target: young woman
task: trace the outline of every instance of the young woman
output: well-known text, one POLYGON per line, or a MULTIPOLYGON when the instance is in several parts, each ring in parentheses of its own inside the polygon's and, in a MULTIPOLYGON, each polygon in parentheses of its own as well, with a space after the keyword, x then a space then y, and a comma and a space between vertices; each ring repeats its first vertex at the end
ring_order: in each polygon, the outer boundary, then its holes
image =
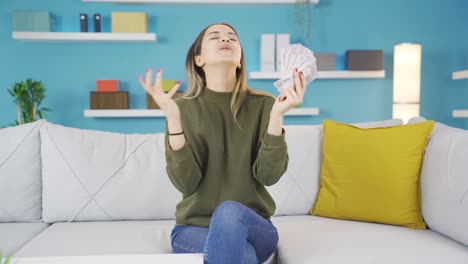
POLYGON ((139 77, 141 84, 166 115, 166 151, 167 173, 172 183, 182 193, 183 199, 176 207, 176 224, 171 234, 171 243, 174 253, 204 253, 204 263, 263 263, 277 249, 278 237, 277 230, 270 220, 275 211, 275 203, 265 187, 275 184, 286 171, 288 164, 288 156, 284 130, 282 126, 284 114, 296 105, 302 103, 306 87, 302 72, 294 72, 295 86, 287 89, 276 98, 268 93, 251 89, 247 85, 243 53, 237 33, 229 24, 221 23, 208 26, 199 35, 189 50, 186 59, 186 68, 188 80, 188 87, 183 96, 175 100, 171 99, 180 86, 179 81, 167 95, 161 88, 162 71, 158 68, 154 84, 151 69, 146 70, 146 78, 139 77))

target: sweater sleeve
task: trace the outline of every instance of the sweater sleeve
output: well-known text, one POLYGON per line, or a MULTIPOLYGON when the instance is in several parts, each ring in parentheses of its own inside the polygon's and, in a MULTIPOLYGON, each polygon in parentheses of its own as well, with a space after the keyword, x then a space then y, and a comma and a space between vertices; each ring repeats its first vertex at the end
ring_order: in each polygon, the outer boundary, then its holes
MULTIPOLYGON (((287 170, 289 159, 285 137, 285 131, 282 127, 282 134, 278 136, 269 134, 266 130, 266 128, 261 141, 257 156, 252 167, 253 176, 263 185, 268 186, 275 184, 287 170)), ((270 108, 267 108, 268 115, 264 115, 264 118, 269 118, 270 108)))
POLYGON ((170 146, 169 141, 169 136, 166 130, 165 137, 165 145, 166 165, 166 169, 169 178, 172 183, 181 193, 185 194, 189 194, 193 193, 197 190, 202 177, 201 169, 195 158, 191 148, 189 144, 186 139, 185 145, 182 148, 177 150, 173 150, 170 146))

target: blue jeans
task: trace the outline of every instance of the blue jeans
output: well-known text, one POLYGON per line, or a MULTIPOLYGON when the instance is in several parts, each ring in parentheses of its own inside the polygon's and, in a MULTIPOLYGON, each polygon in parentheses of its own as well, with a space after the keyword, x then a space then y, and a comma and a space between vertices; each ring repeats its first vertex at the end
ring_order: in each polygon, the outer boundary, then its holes
POLYGON ((217 206, 212 216, 209 227, 203 227, 191 225, 178 225, 177 223, 171 233, 171 243, 174 253, 204 253, 204 263, 213 264, 227 264, 232 263, 239 264, 262 263, 268 259, 275 251, 277 247, 279 236, 276 228, 271 221, 259 215, 254 211, 241 203, 233 201, 225 201, 217 206))

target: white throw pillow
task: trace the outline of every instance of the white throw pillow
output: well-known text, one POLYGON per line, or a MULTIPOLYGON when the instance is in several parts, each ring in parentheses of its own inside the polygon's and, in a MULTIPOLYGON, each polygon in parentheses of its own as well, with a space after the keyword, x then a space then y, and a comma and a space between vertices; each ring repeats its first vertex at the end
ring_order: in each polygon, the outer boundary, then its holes
MULTIPOLYGON (((267 189, 272 196, 276 203, 276 207, 275 216, 286 215, 303 215, 308 214, 316 199, 318 191, 320 178, 320 171, 322 159, 322 142, 323 130, 322 125, 285 125, 286 141, 288 146, 289 162, 287 171, 276 184, 267 187, 267 189)), ((401 119, 391 119, 389 120, 361 123, 354 123, 354 125, 364 128, 385 127, 399 125, 403 123, 401 119)))
POLYGON ((172 185, 166 172, 164 133, 146 134, 124 134, 73 128, 50 123, 46 123, 41 130, 42 149, 41 153, 43 168, 43 221, 48 223, 64 221, 92 221, 174 219, 176 204, 181 200, 182 196, 172 185))
MULTIPOLYGON (((448 126, 441 123, 436 123, 428 143, 426 150, 421 173, 421 205, 423 217, 429 228, 445 235, 468 246, 468 131, 448 126)), ((424 122, 424 118, 418 117, 410 120, 410 123, 424 122)))
POLYGON ((0 129, 0 192, 1 196, 0 201, 0 222, 41 222, 41 192, 42 188, 41 181, 41 168, 39 128, 47 121, 43 120, 33 122, 17 126, 0 129))

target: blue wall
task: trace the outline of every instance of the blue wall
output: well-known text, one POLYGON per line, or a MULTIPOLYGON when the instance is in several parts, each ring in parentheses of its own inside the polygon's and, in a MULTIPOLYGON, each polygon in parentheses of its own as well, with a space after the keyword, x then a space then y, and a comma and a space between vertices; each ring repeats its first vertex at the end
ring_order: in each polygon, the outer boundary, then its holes
MULTIPOLYGON (((13 82, 30 78, 43 81, 48 89, 43 105, 53 109, 48 118, 50 122, 73 127, 129 133, 163 132, 164 128, 164 118, 84 118, 83 110, 89 108, 89 92, 95 90, 95 80, 112 78, 121 80, 122 89, 130 92, 130 108, 146 108, 145 94, 136 77, 144 72, 147 67, 162 68, 167 79, 181 79, 185 83, 184 63, 186 52, 198 33, 209 23, 224 21, 232 24, 239 33, 244 49, 248 71, 259 71, 259 45, 261 33, 292 33, 292 42, 303 41, 303 36, 295 34, 294 5, 263 6, 255 5, 184 5, 180 4, 126 5, 98 3, 85 3, 78 0, 9 0, 0 2, 0 127, 5 126, 16 119, 15 105, 7 91, 13 82), (109 18, 111 11, 144 11, 150 15, 149 31, 156 32, 160 41, 149 44, 91 43, 49 43, 13 41, 11 37, 12 25, 12 10, 48 10, 57 16, 57 31, 79 31, 78 15, 83 12, 90 16, 98 12, 109 18)), ((421 116, 458 127, 468 128, 466 120, 451 118, 452 109, 468 109, 468 80, 453 81, 450 74, 456 70, 468 68, 468 19, 464 11, 468 9, 468 3, 463 0, 450 0, 442 2, 434 0, 396 0, 390 1, 356 0, 350 1, 323 0, 312 11, 311 49, 316 52, 336 52, 338 56, 338 69, 343 69, 344 52, 349 49, 382 49, 384 53, 384 67, 387 75, 384 79, 338 80, 318 80, 309 85, 303 107, 320 107, 321 115, 314 117, 285 117, 285 124, 320 124, 324 118, 347 122, 360 122, 391 118, 392 99, 393 47, 396 43, 409 42, 421 43, 423 47, 421 102, 421 116)), ((258 81, 250 80, 251 87, 268 91, 276 95, 276 90, 272 81, 258 81)), ((104 23, 104 31, 110 31, 109 20, 104 23)))

